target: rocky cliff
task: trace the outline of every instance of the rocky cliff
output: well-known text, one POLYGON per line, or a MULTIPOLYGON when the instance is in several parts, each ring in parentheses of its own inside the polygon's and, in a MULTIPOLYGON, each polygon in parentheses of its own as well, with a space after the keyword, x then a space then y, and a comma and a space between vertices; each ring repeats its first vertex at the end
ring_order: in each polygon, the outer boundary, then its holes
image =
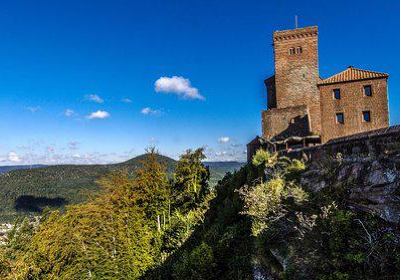
POLYGON ((316 162, 310 165, 307 172, 302 175, 301 182, 306 189, 316 194, 326 188, 334 192, 342 191, 343 198, 347 203, 348 208, 357 211, 375 214, 385 221, 398 224, 400 216, 400 192, 399 188, 400 180, 400 155, 394 155, 375 158, 366 157, 362 158, 353 157, 345 159, 338 159, 330 162, 330 168, 320 162, 316 162))
POLYGON ((300 176, 300 184, 308 195, 308 199, 300 205, 290 206, 286 200, 286 212, 259 236, 255 257, 258 279, 400 279, 400 233, 399 229, 400 209, 400 154, 394 154, 377 157, 352 157, 342 158, 336 157, 312 162, 300 176))

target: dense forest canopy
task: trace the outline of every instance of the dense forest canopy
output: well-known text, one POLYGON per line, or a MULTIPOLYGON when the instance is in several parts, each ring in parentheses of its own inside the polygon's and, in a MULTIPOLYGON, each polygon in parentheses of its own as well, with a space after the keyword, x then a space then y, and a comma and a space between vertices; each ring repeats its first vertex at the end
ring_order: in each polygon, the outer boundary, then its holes
POLYGON ((101 178, 99 182, 103 191, 98 193, 92 201, 69 206, 65 212, 47 211, 34 220, 25 219, 16 223, 15 227, 7 235, 0 246, 0 278, 5 280, 76 279, 130 279, 169 280, 192 279, 196 280, 219 279, 292 279, 296 280, 309 279, 329 280, 344 279, 400 279, 400 241, 398 229, 374 214, 351 210, 346 192, 351 185, 338 185, 335 176, 343 176, 342 170, 351 170, 353 162, 347 163, 341 160, 327 159, 307 167, 304 162, 283 157, 259 150, 251 162, 236 172, 227 174, 214 188, 209 185, 210 171, 202 162, 204 155, 201 149, 184 153, 175 165, 172 173, 168 173, 166 164, 157 160, 157 151, 150 150, 138 169, 132 172, 118 171, 101 178), (324 180, 329 183, 317 192, 310 190, 301 179, 313 172, 315 183, 324 180))

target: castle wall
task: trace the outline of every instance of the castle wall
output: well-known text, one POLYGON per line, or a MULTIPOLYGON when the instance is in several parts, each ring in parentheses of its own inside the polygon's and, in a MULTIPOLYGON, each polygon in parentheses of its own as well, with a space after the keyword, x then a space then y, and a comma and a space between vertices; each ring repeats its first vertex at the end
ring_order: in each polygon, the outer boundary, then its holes
POLYGON ((299 106, 283 108, 278 108, 262 111, 262 129, 263 137, 267 139, 275 138, 277 140, 284 139, 291 136, 304 136, 310 134, 309 113, 308 107, 305 105, 301 105, 299 106))
POLYGON ((386 78, 375 79, 322 85, 319 86, 321 94, 321 109, 322 131, 322 143, 326 142, 331 139, 361 132, 388 127, 389 123, 388 113, 387 82, 386 78), (364 85, 372 85, 372 96, 369 97, 364 95, 364 85), (364 122, 362 112, 364 111, 370 111, 371 115, 371 122, 364 122), (340 89, 340 99, 335 101, 333 94, 333 89, 340 89), (336 113, 343 113, 344 119, 343 124, 337 122, 336 113))
POLYGON ((276 93, 275 82, 275 76, 272 76, 270 77, 264 81, 264 83, 267 89, 267 105, 268 109, 272 109, 277 107, 276 93))
POLYGON ((302 105, 307 105, 309 108, 309 119, 311 123, 311 128, 314 133, 321 134, 320 101, 320 97, 317 83, 319 79, 318 62, 318 27, 308 27, 291 30, 275 32, 273 38, 274 44, 275 66, 275 75, 276 97, 277 108, 284 108, 302 105))
MULTIPOLYGON (((306 155, 308 159, 317 161, 331 157, 337 157, 339 153, 344 158, 353 158, 376 157, 400 152, 400 125, 399 125, 373 130, 333 139, 322 145, 321 145, 288 151, 284 151, 280 152, 280 156, 287 156, 291 158, 303 159, 306 155)), ((252 159, 252 155, 248 155, 248 158, 252 159)))

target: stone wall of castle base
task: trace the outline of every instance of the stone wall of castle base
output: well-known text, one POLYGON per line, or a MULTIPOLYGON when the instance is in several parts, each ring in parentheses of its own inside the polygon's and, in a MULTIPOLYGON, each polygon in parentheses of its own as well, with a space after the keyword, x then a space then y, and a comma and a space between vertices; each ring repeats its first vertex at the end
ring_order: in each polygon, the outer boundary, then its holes
MULTIPOLYGON (((318 160, 330 157, 361 157, 375 157, 394 154, 400 152, 400 125, 397 125, 386 128, 374 130, 333 139, 322 145, 280 152, 281 156, 287 156, 291 158, 314 160, 318 160)), ((256 149, 251 142, 248 146, 248 159, 252 159, 252 153, 255 153, 256 149)))

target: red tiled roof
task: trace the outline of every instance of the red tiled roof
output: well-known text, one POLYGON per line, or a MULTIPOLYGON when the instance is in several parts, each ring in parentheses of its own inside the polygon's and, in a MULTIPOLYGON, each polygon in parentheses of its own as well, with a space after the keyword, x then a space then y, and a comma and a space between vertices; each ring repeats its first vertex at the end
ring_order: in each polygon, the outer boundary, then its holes
POLYGON ((384 73, 369 71, 367 70, 357 69, 350 65, 347 69, 341 72, 323 80, 319 82, 319 85, 336 83, 360 80, 379 78, 384 78, 389 76, 388 74, 384 73))

